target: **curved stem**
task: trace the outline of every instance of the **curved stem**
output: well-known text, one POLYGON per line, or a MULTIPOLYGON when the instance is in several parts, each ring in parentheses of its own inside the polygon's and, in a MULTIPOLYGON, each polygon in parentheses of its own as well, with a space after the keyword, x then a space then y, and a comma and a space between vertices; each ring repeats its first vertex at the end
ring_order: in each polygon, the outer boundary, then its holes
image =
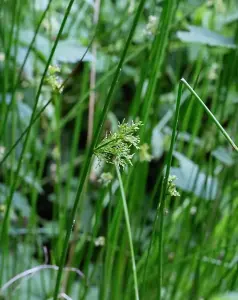
MULTIPOLYGON (((58 266, 54 265, 45 264, 43 265, 37 266, 22 272, 18 274, 5 283, 0 290, 2 292, 3 292, 7 289, 13 284, 17 281, 26 277, 30 275, 33 275, 38 272, 47 269, 52 269, 57 271, 58 270, 58 266)), ((74 272, 80 276, 80 277, 84 277, 84 275, 79 269, 75 268, 65 267, 64 270, 70 272, 74 272)))
POLYGON ((236 151, 237 153, 238 151, 238 147, 231 138, 219 122, 213 114, 208 108, 202 100, 189 84, 187 82, 183 77, 181 80, 181 81, 190 91, 195 97, 203 107, 207 113, 208 115, 213 121, 219 130, 231 145, 236 151))
POLYGON ((159 295, 158 299, 161 300, 161 294, 163 274, 163 236, 164 214, 164 208, 167 189, 168 181, 170 170, 172 159, 173 149, 175 144, 177 127, 179 116, 181 96, 182 94, 182 83, 186 86, 204 108, 208 115, 212 120, 223 135, 236 151, 238 152, 238 148, 231 138, 216 118, 213 114, 198 95, 187 82, 183 77, 179 84, 178 93, 176 103, 175 117, 173 127, 171 142, 169 151, 168 156, 166 171, 164 182, 162 185, 161 198, 161 203, 158 204, 160 214, 159 225, 160 232, 159 233, 159 295))
POLYGON ((119 168, 116 164, 115 166, 116 170, 120 188, 122 199, 123 206, 126 224, 127 231, 128 235, 130 249, 131 255, 132 265, 133 277, 134 281, 135 297, 136 300, 139 300, 139 294, 137 276, 136 267, 134 251, 130 222, 128 209, 127 205, 126 198, 123 185, 121 176, 119 168))

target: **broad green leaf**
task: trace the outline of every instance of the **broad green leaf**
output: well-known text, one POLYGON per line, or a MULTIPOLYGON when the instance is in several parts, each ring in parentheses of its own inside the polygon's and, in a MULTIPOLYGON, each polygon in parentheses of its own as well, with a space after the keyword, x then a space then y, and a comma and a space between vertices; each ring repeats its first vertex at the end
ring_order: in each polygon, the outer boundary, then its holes
MULTIPOLYGON (((18 210, 21 215, 25 217, 29 217, 30 213, 30 208, 27 200, 25 196, 24 196, 19 192, 14 192, 13 197, 13 207, 17 210, 18 210)), ((6 205, 5 204, 8 194, 9 196, 9 187, 3 184, 0 184, 0 204, 6 205)))
POLYGON ((163 155, 164 151, 164 136, 160 130, 159 129, 157 125, 153 130, 152 134, 151 145, 152 154, 154 158, 158 159, 163 155))
POLYGON ((231 154, 228 150, 229 149, 227 149, 223 147, 220 147, 216 148, 213 152, 212 150, 212 155, 216 158, 221 162, 228 166, 232 166, 234 163, 234 162, 233 158, 231 154))
POLYGON ((199 170, 199 166, 179 152, 174 152, 174 156, 178 159, 180 166, 178 167, 171 167, 171 175, 177 176, 177 180, 175 182, 176 186, 184 191, 193 193, 197 196, 202 198, 214 200, 216 196, 218 188, 218 182, 216 178, 209 176, 203 172, 199 170))
POLYGON ((238 21, 238 10, 236 10, 236 11, 228 15, 222 19, 223 24, 228 24, 238 21))
POLYGON ((189 43, 194 43, 203 44, 211 46, 215 46, 229 48, 237 48, 236 44, 235 44, 233 39, 229 37, 226 37, 215 32, 214 32, 202 27, 195 26, 189 25, 191 26, 188 26, 189 31, 178 31, 176 35, 181 41, 189 43))
MULTIPOLYGON (((56 61, 72 63, 75 63, 80 60, 83 56, 86 50, 86 47, 81 46, 79 43, 79 42, 72 40, 67 40, 63 41, 60 41, 57 48, 55 52, 54 58, 56 61)), ((87 53, 84 58, 83 60, 86 61, 91 61, 92 59, 92 57, 90 53, 87 53)))
MULTIPOLYGON (((72 39, 69 39, 60 41, 59 42, 55 52, 53 59, 52 64, 54 64, 58 62, 65 62, 74 63, 80 60, 85 52, 86 48, 86 47, 82 46, 78 41, 72 39)), ((49 57, 50 52, 52 47, 52 42, 51 42, 44 36, 40 34, 38 34, 35 42, 34 47, 38 52, 43 54, 45 58, 49 57)), ((34 35, 34 32, 31 30, 22 30, 20 33, 20 40, 22 44, 26 47, 28 46, 34 35)), ((91 61, 92 55, 88 52, 85 56, 83 60, 84 61, 91 61)))

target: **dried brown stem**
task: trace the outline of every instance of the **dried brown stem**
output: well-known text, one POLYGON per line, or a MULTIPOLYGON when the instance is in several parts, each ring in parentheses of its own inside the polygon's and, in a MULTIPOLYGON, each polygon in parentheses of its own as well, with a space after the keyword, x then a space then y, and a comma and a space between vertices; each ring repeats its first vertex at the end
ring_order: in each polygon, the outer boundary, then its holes
MULTIPOLYGON (((88 127, 87 144, 89 145, 91 142, 93 133, 94 115, 95 108, 96 94, 95 90, 96 82, 96 64, 97 48, 97 44, 95 40, 92 45, 92 58, 90 76, 90 89, 89 104, 88 123, 88 127)), ((98 23, 100 7, 100 0, 95 0, 94 5, 94 10, 93 23, 96 25, 98 23)))

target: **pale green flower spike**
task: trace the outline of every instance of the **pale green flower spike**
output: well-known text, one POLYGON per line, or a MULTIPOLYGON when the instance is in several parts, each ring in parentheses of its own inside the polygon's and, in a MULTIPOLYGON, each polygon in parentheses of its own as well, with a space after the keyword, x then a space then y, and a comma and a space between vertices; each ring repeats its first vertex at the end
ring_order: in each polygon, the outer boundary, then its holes
POLYGON ((55 75, 55 74, 60 72, 60 68, 58 66, 54 66, 50 65, 48 69, 50 75, 55 75))
POLYGON ((139 129, 142 125, 142 122, 132 122, 133 123, 129 124, 124 122, 118 125, 118 131, 114 133, 109 133, 102 141, 94 150, 94 154, 98 157, 99 160, 103 160, 108 163, 115 164, 124 168, 128 165, 132 165, 132 159, 134 154, 131 154, 131 147, 133 146, 137 149, 139 149, 140 138, 137 134, 139 129))
POLYGON ((48 84, 52 87, 53 91, 57 92, 62 93, 63 89, 62 84, 62 80, 55 74, 60 72, 60 68, 57 66, 52 66, 50 65, 48 70, 49 74, 47 77, 46 75, 45 82, 48 84))
POLYGON ((144 31, 144 33, 148 36, 154 36, 156 33, 156 31, 158 23, 158 17, 156 16, 150 15, 148 21, 148 22, 144 31))
POLYGON ((174 175, 170 175, 168 179, 168 187, 167 185, 168 194, 175 197, 179 197, 180 195, 178 191, 177 192, 176 187, 174 183, 174 181, 178 178, 174 175))
POLYGON ((149 163, 152 159, 152 155, 149 152, 149 145, 146 143, 140 146, 140 148, 139 157, 141 162, 148 161, 149 163))

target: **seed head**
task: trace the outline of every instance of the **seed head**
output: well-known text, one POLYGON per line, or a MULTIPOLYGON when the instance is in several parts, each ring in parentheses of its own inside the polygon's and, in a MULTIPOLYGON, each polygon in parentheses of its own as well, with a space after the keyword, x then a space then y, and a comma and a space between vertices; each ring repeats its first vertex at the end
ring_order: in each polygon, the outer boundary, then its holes
POLYGON ((132 165, 132 159, 134 155, 131 152, 131 148, 134 147, 139 150, 140 137, 139 139, 138 132, 143 122, 133 122, 133 120, 131 124, 126 123, 124 122, 118 124, 118 131, 114 133, 109 133, 102 141, 94 150, 94 154, 99 158, 97 159, 104 161, 108 163, 115 164, 124 168, 128 165, 132 165))

